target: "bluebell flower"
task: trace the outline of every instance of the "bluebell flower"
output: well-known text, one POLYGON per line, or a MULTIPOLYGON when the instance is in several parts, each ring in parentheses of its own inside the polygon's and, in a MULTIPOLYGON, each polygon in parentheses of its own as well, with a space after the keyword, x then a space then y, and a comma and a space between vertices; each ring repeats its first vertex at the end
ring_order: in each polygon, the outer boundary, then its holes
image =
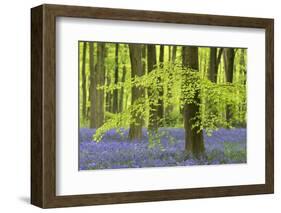
POLYGON ((107 132, 99 143, 93 141, 92 137, 96 130, 94 129, 81 128, 79 136, 79 170, 98 169, 109 169, 132 168, 154 167, 177 166, 186 166, 218 164, 246 163, 246 129, 241 128, 227 129, 221 129, 214 131, 212 135, 208 137, 204 130, 204 140, 206 152, 204 158, 200 159, 195 159, 190 154, 185 152, 185 133, 183 128, 163 128, 159 129, 159 134, 161 135, 160 144, 156 145, 151 148, 148 141, 148 134, 147 129, 143 128, 142 130, 143 136, 142 141, 128 141, 128 130, 122 128, 123 136, 120 136, 116 130, 112 129, 107 132))

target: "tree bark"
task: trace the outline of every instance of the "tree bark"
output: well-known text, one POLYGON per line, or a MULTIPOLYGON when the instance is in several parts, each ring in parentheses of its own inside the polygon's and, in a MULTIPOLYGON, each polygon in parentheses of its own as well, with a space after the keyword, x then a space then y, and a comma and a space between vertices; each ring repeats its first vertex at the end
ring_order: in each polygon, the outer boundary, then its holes
POLYGON ((245 58, 244 59, 245 55, 245 49, 241 49, 240 62, 240 67, 242 67, 244 68, 240 70, 241 75, 244 77, 244 85, 246 85, 246 79, 247 71, 246 67, 245 58))
MULTIPOLYGON (((154 131, 158 129, 157 107, 153 102, 156 97, 153 96, 155 96, 153 93, 153 88, 149 88, 148 91, 148 96, 150 107, 149 114, 149 118, 148 129, 152 131, 154 131)), ((150 44, 148 45, 147 46, 147 70, 149 74, 157 65, 156 58, 156 49, 155 45, 150 44)))
MULTIPOLYGON (((113 91, 108 91, 106 88, 105 93, 105 108, 107 112, 109 112, 113 113, 113 91)), ((110 86, 113 82, 114 84, 114 76, 112 77, 111 69, 108 69, 105 63, 105 72, 106 86, 110 86)), ((106 46, 104 52, 105 50, 105 59, 108 56, 109 52, 109 46, 106 46)))
MULTIPOLYGON (((170 65, 168 82, 167 87, 167 95, 169 101, 172 97, 173 78, 173 74, 175 63, 177 50, 177 46, 172 46, 171 50, 169 50, 169 55, 170 65)), ((173 110, 173 104, 169 103, 168 103, 166 108, 165 111, 165 122, 167 125, 171 125, 171 114, 173 110)))
POLYGON ((216 71, 216 66, 217 48, 215 47, 211 47, 210 50, 210 54, 209 69, 209 80, 211 80, 214 84, 217 81, 216 76, 217 78, 216 71))
POLYGON ((172 53, 172 63, 174 64, 176 60, 177 48, 177 46, 173 46, 172 53))
MULTIPOLYGON (((225 76, 226 82, 231 83, 233 83, 233 79, 234 65, 234 56, 235 58, 234 48, 225 48, 224 51, 224 58, 225 72, 225 76)), ((228 122, 230 121, 232 116, 231 108, 228 104, 226 107, 226 119, 228 122)))
MULTIPOLYGON (((162 83, 163 80, 160 75, 160 77, 158 79, 159 87, 158 96, 158 100, 157 115, 159 123, 158 122, 159 127, 163 127, 164 123, 164 100, 163 102, 164 89, 162 85, 163 81, 162 83)), ((159 63, 160 68, 163 68, 164 66, 164 45, 160 45, 159 63)))
POLYGON ((90 127, 93 128, 98 128, 102 126, 104 122, 104 91, 105 90, 101 89, 96 88, 99 86, 103 86, 105 82, 105 69, 104 65, 105 53, 105 44, 103 43, 98 43, 97 46, 97 62, 95 67, 94 62, 94 45, 91 41, 90 46, 90 70, 91 88, 90 92, 91 100, 91 106, 90 113, 91 117, 90 122, 90 127))
POLYGON ((146 51, 146 45, 142 45, 142 64, 143 74, 147 73, 146 72, 146 54, 147 56, 146 51))
MULTIPOLYGON (((239 60, 240 68, 240 76, 242 76, 242 82, 246 88, 247 78, 246 79, 247 72, 245 58, 245 49, 241 49, 240 56, 240 62, 239 60)), ((240 112, 242 112, 241 120, 244 120, 245 119, 245 115, 242 115, 245 113, 242 113, 247 111, 246 103, 245 105, 246 101, 246 98, 244 101, 245 101, 244 103, 240 104, 239 108, 240 112)), ((246 122, 244 122, 246 121, 242 122, 242 126, 246 126, 246 122)))
POLYGON ((225 48, 224 55, 225 68, 226 82, 232 83, 233 81, 234 59, 235 54, 234 53, 234 49, 232 48, 225 48))
MULTIPOLYGON (((119 108, 118 106, 119 112, 121 112, 123 111, 123 104, 124 100, 123 102, 124 96, 124 88, 122 85, 121 91, 120 89, 120 93, 119 108)), ((122 78, 121 80, 122 84, 124 84, 126 75, 126 66, 127 65, 123 64, 122 73, 122 78)))
POLYGON ((87 99, 86 84, 86 59, 87 43, 85 42, 83 42, 83 48, 82 52, 83 50, 82 57, 82 67, 81 72, 82 70, 82 116, 85 121, 86 117, 86 103, 87 99))
POLYGON ((90 76, 90 85, 89 90, 90 108, 90 128, 96 128, 95 115, 95 97, 96 99, 95 90, 95 72, 94 55, 94 44, 95 43, 91 42, 89 44, 89 52, 90 76))
POLYGON ((172 53, 171 49, 172 51, 172 46, 169 45, 168 48, 168 59, 170 63, 171 61, 172 53))
MULTIPOLYGON (((216 60, 216 76, 218 73, 218 71, 221 60, 221 58, 223 51, 224 48, 219 48, 219 52, 216 60)), ((216 77, 217 79, 217 76, 216 77)))
MULTIPOLYGON (((143 73, 142 58, 142 49, 141 45, 135 44, 129 44, 130 57, 131 65, 131 78, 135 78, 137 76, 141 76, 145 73, 143 73)), ((143 115, 141 114, 135 114, 134 111, 131 116, 134 122, 133 121, 130 125, 129 134, 129 139, 132 140, 136 140, 136 139, 140 140, 142 137, 142 126, 144 121, 143 120, 143 115)), ((131 101, 132 105, 136 103, 136 102, 139 98, 143 98, 145 94, 143 88, 139 88, 134 86, 132 88, 131 101)))
MULTIPOLYGON (((106 91, 106 111, 108 112, 112 112, 112 92, 110 91, 106 91)), ((106 85, 109 86, 110 86, 111 82, 110 70, 107 70, 106 73, 106 85)))
MULTIPOLYGON (((114 84, 117 85, 119 76, 118 63, 118 56, 119 44, 116 44, 115 47, 115 65, 114 80, 114 84)), ((119 112, 118 105, 118 91, 116 88, 113 92, 113 113, 117 113, 119 112)))
MULTIPOLYGON (((195 100, 194 100, 196 103, 188 104, 189 103, 184 103, 183 115, 184 122, 185 136, 185 147, 186 151, 191 152, 194 156, 198 158, 203 155, 203 154, 205 150, 203 138, 203 132, 198 127, 192 128, 194 121, 191 119, 196 116, 199 111, 199 107, 197 103, 200 103, 199 95, 199 91, 197 91, 195 95, 195 100)), ((182 63, 183 67, 193 69, 194 71, 198 71, 198 47, 185 47, 187 46, 183 47, 183 54, 182 63)), ((188 77, 187 75, 183 76, 184 79, 188 77)), ((183 83, 185 83, 184 80, 183 83)))
POLYGON ((208 77, 208 69, 207 71, 208 65, 208 54, 206 50, 205 51, 204 58, 205 56, 204 65, 204 79, 207 75, 208 77))
POLYGON ((213 83, 217 83, 218 68, 221 60, 221 56, 223 51, 223 48, 219 48, 219 52, 217 56, 217 48, 215 47, 211 47, 210 49, 210 53, 209 70, 209 80, 213 82, 213 83))
MULTIPOLYGON (((219 64, 221 60, 221 56, 222 54, 223 48, 219 48, 219 52, 217 56, 217 48, 215 47, 211 47, 210 49, 209 66, 208 78, 211 82, 216 83, 218 82, 218 72, 219 64)), ((205 103, 205 107, 207 110, 208 108, 210 112, 208 113, 213 114, 219 114, 218 110, 214 108, 212 108, 212 104, 207 101, 205 103)), ((202 101, 204 101, 203 99, 202 101)))

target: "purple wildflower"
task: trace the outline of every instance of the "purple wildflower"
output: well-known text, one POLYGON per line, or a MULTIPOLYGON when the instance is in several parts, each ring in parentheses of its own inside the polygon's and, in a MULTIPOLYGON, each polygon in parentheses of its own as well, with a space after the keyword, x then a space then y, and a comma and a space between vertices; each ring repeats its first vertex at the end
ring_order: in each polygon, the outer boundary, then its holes
POLYGON ((241 128, 231 129, 219 129, 209 136, 204 132, 204 138, 206 154, 202 159, 195 159, 189 154, 185 152, 184 145, 184 128, 161 128, 159 132, 161 136, 160 143, 152 147, 149 146, 147 129, 143 128, 143 137, 141 141, 136 141, 132 142, 128 140, 128 130, 122 130, 124 134, 123 136, 117 133, 115 129, 106 132, 102 140, 98 144, 91 138, 95 132, 95 129, 80 128, 79 161, 79 170, 99 169, 132 168, 154 167, 177 166, 208 165, 223 164, 246 163, 246 129, 241 128))

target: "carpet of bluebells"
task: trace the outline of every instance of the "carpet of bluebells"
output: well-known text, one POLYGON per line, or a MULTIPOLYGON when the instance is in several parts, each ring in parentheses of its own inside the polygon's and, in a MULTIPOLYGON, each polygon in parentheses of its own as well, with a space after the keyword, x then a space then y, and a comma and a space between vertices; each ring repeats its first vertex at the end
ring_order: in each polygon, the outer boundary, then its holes
POLYGON ((108 131, 100 142, 92 141, 92 137, 95 132, 94 129, 81 128, 80 131, 79 164, 79 170, 102 169, 134 168, 151 167, 181 166, 202 165, 229 164, 246 163, 246 129, 242 128, 226 129, 220 129, 214 132, 209 136, 204 132, 204 138, 206 153, 201 159, 196 159, 191 156, 191 154, 185 152, 184 145, 184 128, 163 128, 159 130, 162 135, 159 142, 151 146, 148 135, 147 130, 143 128, 143 137, 142 141, 128 141, 128 131, 124 130, 123 135, 118 134, 114 129, 108 131))

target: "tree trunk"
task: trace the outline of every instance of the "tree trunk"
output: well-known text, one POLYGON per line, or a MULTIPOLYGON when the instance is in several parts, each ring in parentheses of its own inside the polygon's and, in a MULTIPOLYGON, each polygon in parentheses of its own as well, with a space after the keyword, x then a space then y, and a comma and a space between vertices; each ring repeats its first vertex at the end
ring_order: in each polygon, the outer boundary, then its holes
MULTIPOLYGON (((246 76, 247 72, 245 58, 244 59, 245 55, 245 49, 241 49, 240 56, 240 62, 239 60, 240 68, 240 79, 242 76, 242 82, 246 88, 246 82, 247 84, 246 80, 247 80, 246 76)), ((240 119, 243 120, 245 119, 245 116, 243 112, 246 112, 247 110, 246 104, 244 104, 246 103, 246 99, 245 98, 244 103, 241 104, 240 103, 239 109, 241 113, 240 115, 241 115, 240 119)), ((242 126, 246 126, 246 122, 245 121, 241 123, 242 126)))
POLYGON ((146 72, 146 54, 147 56, 146 51, 146 45, 142 45, 142 64, 143 74, 147 73, 146 72))
MULTIPOLYGON (((191 119, 196 116, 199 111, 199 105, 194 103, 190 104, 184 103, 183 116, 184 120, 185 138, 185 147, 186 151, 191 152, 194 156, 198 158, 199 157, 204 153, 205 149, 203 139, 203 132, 198 127, 192 128, 193 123, 195 122, 191 119)), ((198 71, 198 47, 183 47, 183 54, 182 63, 183 67, 190 68, 194 70, 194 71, 198 71)), ((199 90, 195 95, 195 102, 200 103, 199 94, 199 90)), ((183 76, 183 78, 187 78, 187 76, 183 76)), ((184 80, 183 83, 185 83, 184 80)))
POLYGON ((211 47, 210 50, 210 54, 209 69, 209 80, 213 82, 214 83, 216 83, 217 79, 215 78, 217 77, 216 70, 216 66, 217 48, 215 47, 211 47))
MULTIPOLYGON (((153 88, 149 88, 148 91, 148 98, 150 107, 149 114, 149 118, 148 129, 154 131, 156 131, 158 128, 157 107, 153 102, 157 97, 154 96, 157 96, 153 94, 153 88)), ((156 58, 156 49, 155 45, 150 44, 148 45, 147 46, 147 67, 148 73, 152 71, 155 67, 157 65, 156 58)))
POLYGON ((96 93, 95 89, 96 85, 95 78, 95 67, 96 69, 94 62, 94 44, 95 43, 91 42, 89 44, 89 52, 90 76, 90 85, 89 90, 90 108, 90 128, 96 128, 95 115, 95 103, 96 93))
POLYGON ((174 64, 176 60, 177 48, 177 46, 173 46, 172 55, 172 63, 174 64))
POLYGON ((206 49, 205 52, 204 58, 205 56, 204 65, 204 79, 207 75, 208 77, 208 69, 207 71, 208 67, 208 54, 206 49))
MULTIPOLYGON (((107 112, 113 112, 113 91, 108 91, 106 88, 105 93, 105 108, 107 112)), ((111 75, 112 73, 111 69, 108 69, 105 63, 105 74, 106 82, 106 86, 110 86, 113 82, 114 84, 114 76, 111 75)), ((104 52, 105 50, 105 59, 108 56, 109 52, 109 46, 106 46, 104 52)))
MULTIPOLYGON (((234 56, 235 58, 234 48, 225 48, 224 51, 224 56, 225 74, 226 82, 231 83, 233 83, 233 79, 234 65, 234 56)), ((226 108, 226 120, 229 122, 231 120, 232 114, 230 105, 227 105, 226 108)))
MULTIPOLYGON (((119 74, 118 67, 118 52, 119 46, 117 43, 115 46, 115 64, 114 81, 115 85, 117 85, 118 81, 119 74)), ((119 112, 118 107, 118 91, 116 88, 113 92, 113 109, 112 107, 113 113, 117 113, 119 112)))
POLYGON ((97 86, 103 86, 105 82, 105 69, 104 65, 105 53, 105 44, 103 43, 98 43, 97 46, 97 62, 95 67, 94 64, 94 46, 92 42, 90 44, 90 70, 91 88, 90 92, 91 100, 91 106, 90 113, 91 117, 90 122, 90 127, 93 128, 98 128, 102 126, 104 122, 104 90, 102 89, 97 89, 97 86))
POLYGON ((216 60, 216 78, 217 80, 218 71, 221 60, 221 58, 223 51, 224 48, 219 48, 219 52, 216 60))
MULTIPOLYGON (((160 86, 158 93, 158 100, 157 115, 159 122, 159 127, 163 127, 164 121, 164 104, 163 99, 164 91, 163 86, 160 86)), ((160 45, 159 63, 160 68, 163 68, 164 64, 164 45, 160 45)), ((159 77, 158 80, 159 85, 162 85, 163 78, 159 77)))
MULTIPOLYGON (((106 91, 106 111, 108 112, 112 112, 112 92, 110 91, 106 91)), ((110 70, 107 70, 106 73, 106 85, 109 86, 110 86, 111 82, 110 70)))
POLYGON ((85 42, 83 42, 83 48, 82 52, 83 50, 82 57, 82 70, 81 68, 82 74, 82 116, 85 122, 86 118, 86 106, 87 108, 86 103, 87 99, 86 84, 86 59, 87 43, 85 42))
POLYGON ((225 48, 224 53, 225 70, 226 80, 226 82, 232 83, 233 81, 234 59, 234 49, 232 48, 225 48))
MULTIPOLYGON (((209 66, 208 79, 213 83, 217 83, 218 81, 218 77, 217 79, 218 74, 219 62, 220 64, 222 52, 223 48, 221 48, 220 47, 219 52, 217 57, 217 48, 215 47, 211 47, 210 49, 209 66)), ((213 107, 211 103, 210 103, 206 100, 207 101, 203 100, 201 101, 205 101, 205 109, 207 109, 209 110, 209 114, 216 114, 216 115, 220 113, 216 108, 211 108, 213 107)))
POLYGON ((171 49, 172 51, 172 46, 169 45, 168 48, 168 58, 169 62, 171 62, 171 58, 172 54, 171 49))
MULTIPOLYGON (((135 44, 129 44, 130 57, 131 65, 131 77, 133 78, 137 76, 141 76, 145 73, 143 73, 142 58, 142 49, 141 45, 135 44)), ((135 114, 134 111, 132 115, 131 115, 133 122, 130 124, 129 137, 130 140, 136 140, 136 139, 140 140, 142 137, 142 126, 144 121, 143 120, 143 115, 141 114, 135 114)), ((145 94, 143 88, 140 88, 133 86, 132 89, 131 101, 132 105, 140 98, 143 98, 145 94)))
POLYGON ((218 68, 221 60, 221 56, 223 51, 223 48, 221 48, 220 47, 219 52, 217 56, 217 49, 216 47, 212 47, 210 48, 210 52, 209 69, 209 80, 215 83, 217 82, 218 68))
MULTIPOLYGON (((171 100, 172 96, 173 80, 173 74, 175 63, 177 50, 177 46, 172 46, 171 50, 169 50, 169 56, 170 66, 169 75, 167 86, 167 94, 168 100, 171 100)), ((167 125, 171 125, 171 114, 173 110, 173 103, 168 103, 166 108, 165 111, 165 122, 167 125)))
POLYGON ((240 70, 241 77, 242 75, 244 79, 244 85, 246 85, 246 77, 247 73, 246 70, 247 72, 246 68, 245 57, 244 59, 245 55, 245 49, 241 49, 240 62, 240 67, 244 67, 240 70))
MULTIPOLYGON (((118 106, 119 112, 121 112, 123 111, 123 104, 124 92, 124 88, 122 85, 121 91, 120 89, 120 93, 119 108, 118 106)), ((122 84, 124 84, 126 75, 126 64, 123 64, 122 73, 122 78, 121 80, 122 84)))

